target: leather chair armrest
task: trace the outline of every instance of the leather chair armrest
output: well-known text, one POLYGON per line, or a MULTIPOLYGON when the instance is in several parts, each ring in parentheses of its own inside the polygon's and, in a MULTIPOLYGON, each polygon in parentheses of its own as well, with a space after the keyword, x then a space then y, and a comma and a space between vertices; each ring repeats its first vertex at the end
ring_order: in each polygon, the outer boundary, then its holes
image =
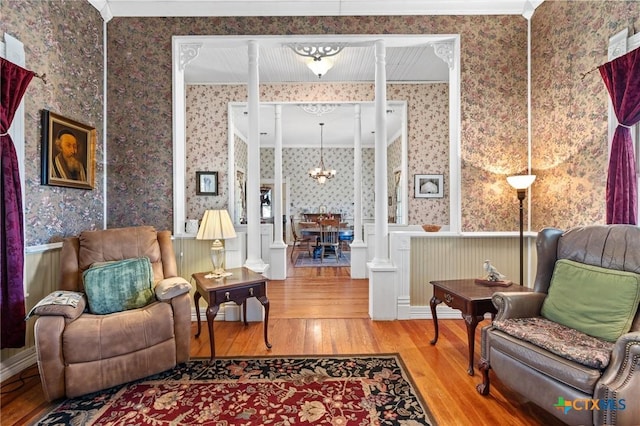
POLYGON ((492 298, 492 302, 498 310, 494 320, 502 320, 510 318, 526 318, 539 316, 543 301, 546 297, 546 293, 517 293, 495 292, 492 298))
POLYGON ((37 318, 34 327, 34 334, 36 346, 37 360, 39 371, 45 399, 49 401, 64 397, 66 392, 65 383, 65 364, 62 347, 62 337, 66 322, 64 316, 41 316, 37 318))
POLYGON ((191 299, 189 293, 185 293, 170 299, 174 314, 174 327, 176 346, 176 362, 179 364, 188 361, 190 357, 191 327, 191 299))
POLYGON ((635 331, 623 335, 616 341, 609 365, 596 384, 594 392, 594 399, 599 399, 606 408, 593 413, 595 424, 605 424, 616 425, 637 424, 637 420, 640 416, 640 404, 637 404, 637 398, 640 393, 640 372, 637 367, 640 357, 640 332, 635 331))
POLYGON ((43 316, 60 316, 66 318, 67 322, 75 321, 86 309, 87 301, 86 295, 82 294, 82 296, 78 301, 77 306, 50 304, 37 305, 30 311, 25 319, 29 319, 32 315, 43 316))
POLYGON ((192 287, 190 283, 181 277, 173 277, 169 278, 165 278, 157 283, 154 290, 157 299, 164 302, 168 301, 177 296, 187 293, 189 293, 192 287))

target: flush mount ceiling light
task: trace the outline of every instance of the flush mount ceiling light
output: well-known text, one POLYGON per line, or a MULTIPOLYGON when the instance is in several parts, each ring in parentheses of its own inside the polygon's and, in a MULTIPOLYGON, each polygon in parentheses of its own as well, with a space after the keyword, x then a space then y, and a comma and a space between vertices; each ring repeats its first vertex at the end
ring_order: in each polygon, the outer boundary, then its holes
POLYGON ((336 174, 336 170, 327 170, 324 165, 323 158, 323 129, 324 123, 319 123, 321 131, 321 135, 320 140, 321 144, 320 151, 320 162, 319 167, 314 168, 309 171, 309 176, 318 181, 318 183, 323 184, 325 183, 327 179, 332 179, 336 174))
POLYGON ((334 56, 341 52, 344 47, 344 45, 340 43, 333 43, 318 45, 297 43, 288 45, 295 53, 303 57, 307 58, 306 64, 320 79, 334 64, 334 56))

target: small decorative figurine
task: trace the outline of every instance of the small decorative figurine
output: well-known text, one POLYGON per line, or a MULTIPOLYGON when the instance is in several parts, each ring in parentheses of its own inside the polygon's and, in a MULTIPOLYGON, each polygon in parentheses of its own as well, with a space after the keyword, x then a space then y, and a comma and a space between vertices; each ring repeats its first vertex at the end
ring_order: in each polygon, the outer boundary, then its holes
POLYGON ((493 265, 491 265, 490 260, 485 260, 483 266, 484 269, 487 274, 485 278, 488 281, 503 281, 506 276, 498 271, 493 265))
POLYGON ((483 264, 483 268, 487 274, 486 276, 481 279, 475 279, 475 283, 486 286, 495 286, 508 287, 513 283, 510 281, 506 280, 506 275, 502 274, 492 265, 490 260, 485 260, 483 264))

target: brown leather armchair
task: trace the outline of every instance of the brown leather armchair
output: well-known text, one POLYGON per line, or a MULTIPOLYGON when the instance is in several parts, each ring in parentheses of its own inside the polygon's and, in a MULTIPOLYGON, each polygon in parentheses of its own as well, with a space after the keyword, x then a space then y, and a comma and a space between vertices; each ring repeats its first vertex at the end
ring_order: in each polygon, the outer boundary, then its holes
MULTIPOLYGON (((537 271, 533 293, 495 293, 492 300, 498 311, 492 324, 482 329, 482 357, 480 363, 483 381, 476 389, 483 395, 488 395, 490 388, 489 374, 491 369, 502 383, 568 424, 595 425, 637 425, 640 418, 640 405, 637 400, 640 392, 640 314, 636 312, 638 298, 630 298, 627 320, 630 326, 620 330, 621 335, 616 339, 603 339, 565 327, 544 316, 544 303, 558 281, 556 263, 563 259, 560 263, 577 262, 580 268, 604 270, 605 288, 583 306, 600 308, 605 304, 601 299, 610 291, 608 274, 629 275, 637 284, 640 272, 640 228, 630 225, 599 225, 574 228, 565 232, 551 228, 543 229, 537 236, 537 271), (542 327, 545 322, 552 325, 553 329, 542 327)), ((573 280, 578 284, 572 293, 577 300, 579 292, 587 293, 584 279, 573 280)), ((568 304, 579 304, 571 297, 564 297, 568 304)), ((595 321, 596 326, 606 325, 606 321, 595 321)), ((589 319, 577 316, 578 324, 589 319)))
POLYGON ((56 306, 45 306, 36 309, 35 337, 38 366, 45 397, 49 401, 63 397, 74 397, 107 388, 164 371, 189 360, 191 308, 189 293, 191 285, 177 274, 176 260, 169 231, 157 231, 151 226, 135 227, 83 232, 77 237, 64 239, 60 260, 60 290, 83 292, 83 272, 98 262, 108 262, 148 256, 151 265, 156 300, 142 307, 103 315, 93 315, 86 310, 87 302, 85 295, 76 308, 56 306))

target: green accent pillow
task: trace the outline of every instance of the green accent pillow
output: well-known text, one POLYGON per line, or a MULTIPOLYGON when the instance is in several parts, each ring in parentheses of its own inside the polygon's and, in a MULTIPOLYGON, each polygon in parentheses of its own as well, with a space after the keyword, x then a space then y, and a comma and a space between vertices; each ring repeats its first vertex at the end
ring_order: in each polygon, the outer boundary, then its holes
POLYGON ((621 335, 629 331, 640 302, 640 275, 635 273, 609 269, 588 265, 562 258, 556 262, 548 293, 541 310, 542 317, 599 338, 612 342, 616 341, 621 335))
POLYGON ((91 314, 107 314, 142 307, 156 300, 153 288, 153 274, 150 261, 147 257, 142 257, 98 264, 86 270, 83 274, 84 286, 91 314))

